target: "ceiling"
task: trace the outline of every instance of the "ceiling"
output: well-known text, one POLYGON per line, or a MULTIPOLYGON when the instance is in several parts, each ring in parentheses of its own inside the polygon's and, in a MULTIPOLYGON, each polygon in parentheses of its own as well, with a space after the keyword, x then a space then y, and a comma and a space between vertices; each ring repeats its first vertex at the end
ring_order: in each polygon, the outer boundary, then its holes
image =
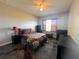
POLYGON ((2 2, 13 7, 20 9, 31 14, 35 16, 43 16, 47 15, 60 13, 65 12, 67 12, 69 10, 72 0, 45 0, 45 1, 48 6, 49 7, 45 10, 41 12, 41 11, 33 6, 33 0, 0 0, 2 2))

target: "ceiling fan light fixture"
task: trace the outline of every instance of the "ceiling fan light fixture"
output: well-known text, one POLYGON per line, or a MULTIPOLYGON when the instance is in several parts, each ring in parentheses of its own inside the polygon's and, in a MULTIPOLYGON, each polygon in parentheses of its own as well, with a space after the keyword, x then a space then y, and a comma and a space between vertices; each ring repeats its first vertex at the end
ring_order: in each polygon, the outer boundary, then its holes
POLYGON ((37 9, 38 7, 40 11, 42 11, 47 8, 47 5, 45 4, 45 0, 34 0, 37 1, 33 4, 35 4, 36 7, 37 5, 37 9))
POLYGON ((45 7, 43 4, 40 4, 39 9, 40 7, 40 11, 43 11, 45 7))
POLYGON ((45 9, 41 8, 40 7, 40 11, 43 11, 45 9))

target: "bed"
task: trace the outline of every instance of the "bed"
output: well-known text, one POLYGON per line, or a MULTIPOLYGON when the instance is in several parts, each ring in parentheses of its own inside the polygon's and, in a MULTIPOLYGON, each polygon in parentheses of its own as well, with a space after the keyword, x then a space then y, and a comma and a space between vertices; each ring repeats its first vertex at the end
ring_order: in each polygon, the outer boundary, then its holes
MULTIPOLYGON (((32 45, 32 49, 36 50, 37 49, 45 44, 47 40, 46 35, 43 33, 29 33, 31 34, 26 34, 23 36, 27 36, 26 42, 24 41, 26 43, 27 42, 31 44, 32 45)), ((23 44, 24 44, 24 43, 23 42, 23 44)))
POLYGON ((28 34, 28 37, 27 42, 33 43, 32 44, 35 49, 36 48, 41 45, 45 42, 46 42, 46 37, 44 33, 31 33, 33 34, 28 34))

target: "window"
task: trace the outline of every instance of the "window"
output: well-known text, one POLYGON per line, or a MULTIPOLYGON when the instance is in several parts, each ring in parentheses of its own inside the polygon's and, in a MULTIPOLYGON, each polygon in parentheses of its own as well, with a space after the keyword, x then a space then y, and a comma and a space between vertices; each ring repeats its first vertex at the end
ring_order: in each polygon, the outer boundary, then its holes
POLYGON ((51 31, 51 29, 52 21, 50 20, 46 20, 45 24, 46 22, 46 31, 51 31))
POLYGON ((43 22, 43 27, 45 31, 56 31, 57 27, 57 20, 46 20, 44 21, 43 22))

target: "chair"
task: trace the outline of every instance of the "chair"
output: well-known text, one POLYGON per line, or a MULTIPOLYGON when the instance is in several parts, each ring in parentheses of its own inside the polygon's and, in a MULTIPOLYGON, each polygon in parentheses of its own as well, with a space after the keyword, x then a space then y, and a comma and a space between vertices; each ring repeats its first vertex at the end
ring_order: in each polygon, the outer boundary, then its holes
POLYGON ((36 28, 35 26, 36 32, 41 33, 42 32, 41 25, 37 25, 36 28))

